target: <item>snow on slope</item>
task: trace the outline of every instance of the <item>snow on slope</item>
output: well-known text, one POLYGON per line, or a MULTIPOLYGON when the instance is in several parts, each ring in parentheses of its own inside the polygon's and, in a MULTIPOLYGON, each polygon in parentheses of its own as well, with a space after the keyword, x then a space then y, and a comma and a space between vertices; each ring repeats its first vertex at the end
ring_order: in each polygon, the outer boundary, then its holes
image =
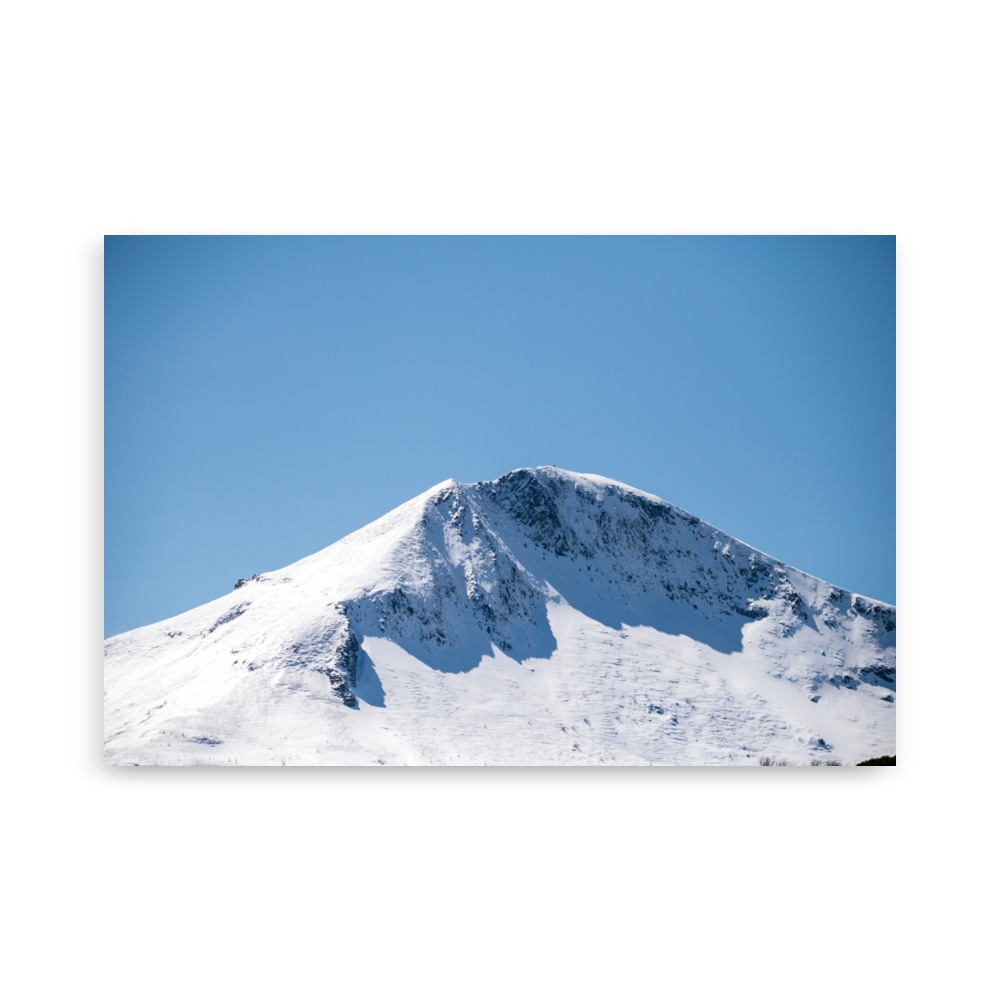
POLYGON ((777 561, 658 498, 609 479, 544 467, 518 470, 493 481, 464 485, 450 479, 311 557, 239 585, 235 592, 172 619, 113 637, 106 642, 106 762, 123 765, 537 764, 755 765, 760 754, 776 754, 798 764, 833 758, 851 762, 895 750, 895 608, 844 591, 777 561))

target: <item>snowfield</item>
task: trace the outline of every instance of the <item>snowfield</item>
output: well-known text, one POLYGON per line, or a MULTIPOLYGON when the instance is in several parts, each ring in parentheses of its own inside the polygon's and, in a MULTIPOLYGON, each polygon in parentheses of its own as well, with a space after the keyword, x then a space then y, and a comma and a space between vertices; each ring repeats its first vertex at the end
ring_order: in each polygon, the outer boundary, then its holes
POLYGON ((657 497, 605 478, 544 467, 518 470, 493 481, 464 485, 450 479, 312 556, 242 583, 232 593, 172 619, 113 637, 105 643, 105 760, 112 765, 755 765, 764 753, 800 764, 833 759, 848 763, 895 751, 895 608, 835 587, 781 563, 657 497))

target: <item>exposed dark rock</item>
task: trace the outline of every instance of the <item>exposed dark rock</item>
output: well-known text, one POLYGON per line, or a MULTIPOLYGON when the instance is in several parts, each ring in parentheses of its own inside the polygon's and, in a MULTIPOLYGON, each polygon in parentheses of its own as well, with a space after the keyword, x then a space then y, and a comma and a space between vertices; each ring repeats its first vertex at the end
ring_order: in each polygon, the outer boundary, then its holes
POLYGON ((357 707, 357 701, 352 688, 357 684, 357 663, 360 646, 355 635, 348 629, 345 636, 340 639, 334 650, 333 661, 322 670, 328 678, 335 694, 349 707, 357 707))
POLYGON ((250 602, 245 602, 235 607, 228 613, 219 619, 208 629, 206 634, 210 634, 223 625, 243 615, 250 606, 250 602))

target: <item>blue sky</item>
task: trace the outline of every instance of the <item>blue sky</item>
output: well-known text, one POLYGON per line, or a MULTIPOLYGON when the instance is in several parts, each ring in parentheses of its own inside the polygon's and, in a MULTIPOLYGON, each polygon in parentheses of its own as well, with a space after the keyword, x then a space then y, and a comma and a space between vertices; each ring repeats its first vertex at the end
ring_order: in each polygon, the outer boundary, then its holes
POLYGON ((442 480, 489 480, 518 467, 548 464, 610 477, 661 496, 779 559, 840 586, 895 604, 895 240, 891 237, 107 237, 105 243, 105 635, 110 635, 175 615, 230 591, 238 578, 282 567, 333 542, 442 480))

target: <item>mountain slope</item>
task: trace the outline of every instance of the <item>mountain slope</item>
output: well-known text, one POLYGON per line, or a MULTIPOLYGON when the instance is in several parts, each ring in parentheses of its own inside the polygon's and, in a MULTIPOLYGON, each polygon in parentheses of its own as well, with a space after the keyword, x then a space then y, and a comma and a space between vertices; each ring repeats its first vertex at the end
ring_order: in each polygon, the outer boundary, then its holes
POLYGON ((465 485, 448 480, 313 556, 240 584, 233 593, 170 620, 111 638, 106 643, 106 761, 117 764, 209 764, 486 763, 749 764, 764 752, 802 763, 834 756, 848 761, 894 751, 895 609, 824 583, 758 551, 658 498, 602 477, 545 468, 518 470, 493 481, 465 485))

